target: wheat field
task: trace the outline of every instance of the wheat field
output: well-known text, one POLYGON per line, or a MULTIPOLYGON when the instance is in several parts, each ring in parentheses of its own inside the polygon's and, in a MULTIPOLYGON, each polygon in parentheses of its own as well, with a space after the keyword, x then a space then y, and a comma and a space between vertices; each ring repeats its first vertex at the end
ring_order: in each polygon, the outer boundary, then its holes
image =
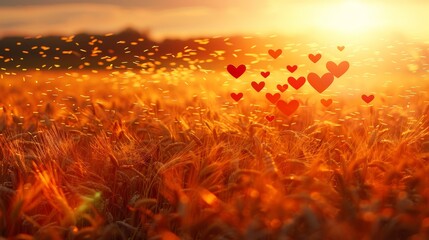
POLYGON ((0 87, 0 239, 342 239, 429 239, 429 105, 428 78, 412 73, 396 73, 388 76, 389 80, 369 88, 356 90, 359 80, 351 88, 345 81, 334 84, 333 90, 326 95, 317 94, 308 86, 302 91, 287 90, 282 99, 299 99, 301 107, 293 114, 287 117, 265 98, 265 93, 274 92, 276 84, 284 81, 283 72, 273 72, 271 78, 275 78, 260 95, 250 87, 250 81, 259 75, 260 68, 250 69, 251 76, 237 81, 227 74, 224 63, 220 70, 175 67, 172 71, 86 70, 2 71, 0 87), (376 99, 367 105, 359 96, 365 93, 373 93, 376 99), (242 91, 245 97, 236 103, 230 96, 230 92, 242 91), (332 97, 333 103, 327 107, 320 104, 321 97, 332 97), (268 121, 266 116, 275 116, 274 120, 268 121))

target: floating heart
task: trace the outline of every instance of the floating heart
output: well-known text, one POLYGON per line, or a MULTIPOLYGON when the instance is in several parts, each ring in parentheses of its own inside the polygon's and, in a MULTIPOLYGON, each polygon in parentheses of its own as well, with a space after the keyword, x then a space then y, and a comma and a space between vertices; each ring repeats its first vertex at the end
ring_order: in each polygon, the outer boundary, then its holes
POLYGON ((292 100, 288 103, 282 100, 279 100, 276 105, 279 110, 283 113, 288 116, 292 115, 298 108, 299 106, 299 102, 296 100, 292 100))
POLYGON ((270 102, 274 104, 280 99, 281 95, 278 93, 273 94, 269 93, 268 94, 267 92, 266 97, 270 102))
POLYGON ((261 76, 264 76, 262 77, 267 78, 270 74, 270 72, 268 71, 264 72, 261 72, 261 76))
POLYGON ((321 103, 326 107, 328 107, 332 104, 333 100, 331 99, 321 99, 321 103))
POLYGON ((268 51, 268 52, 271 57, 275 59, 276 59, 282 54, 282 50, 280 49, 275 50, 275 51, 271 49, 268 51))
POLYGON ((266 120, 269 120, 267 121, 272 122, 275 118, 275 116, 271 115, 273 116, 266 116, 266 120))
POLYGON ((246 70, 246 66, 242 64, 237 67, 233 66, 235 65, 229 64, 227 67, 227 71, 234 77, 238 79, 246 70))
POLYGON ((321 77, 320 77, 315 73, 309 73, 307 79, 311 86, 320 93, 321 93, 327 89, 332 83, 334 79, 334 75, 331 73, 326 73, 321 77))
POLYGON ((345 48, 345 46, 337 46, 337 48, 339 51, 343 51, 345 48))
POLYGON ((328 61, 326 64, 326 66, 329 72, 331 72, 334 76, 338 78, 342 76, 349 68, 350 65, 349 64, 347 61, 344 61, 337 65, 337 64, 331 61, 328 61))
POLYGON ((321 58, 321 54, 319 53, 315 55, 313 54, 309 54, 309 56, 308 56, 310 60, 314 63, 317 63, 321 58))
POLYGON ((292 65, 288 65, 287 68, 287 70, 291 73, 295 72, 297 70, 298 66, 296 65, 290 66, 292 65))
POLYGON ((297 90, 302 87, 305 83, 305 77, 300 77, 297 79, 296 79, 293 77, 289 77, 288 79, 288 83, 294 88, 297 90))
POLYGON ((265 84, 265 82, 256 83, 254 80, 251 84, 252 87, 258 92, 259 92, 264 88, 265 84))
POLYGON ((278 90, 283 93, 285 91, 288 89, 288 85, 287 84, 283 84, 283 85, 278 84, 277 87, 278 90))
POLYGON ((239 94, 233 93, 231 93, 231 97, 237 102, 243 97, 243 93, 237 93, 239 94))
POLYGON ((367 103, 369 103, 373 101, 375 97, 374 95, 365 95, 365 94, 361 96, 362 100, 366 102, 367 103))

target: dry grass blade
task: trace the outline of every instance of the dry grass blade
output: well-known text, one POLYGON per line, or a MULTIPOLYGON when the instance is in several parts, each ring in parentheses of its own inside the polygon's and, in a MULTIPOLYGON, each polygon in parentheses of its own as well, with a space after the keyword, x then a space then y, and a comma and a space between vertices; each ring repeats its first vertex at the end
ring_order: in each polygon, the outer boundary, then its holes
POLYGON ((117 159, 113 154, 109 154, 108 157, 109 155, 109 159, 112 164, 115 168, 116 169, 118 169, 120 167, 119 163, 117 159))
POLYGON ((138 200, 135 202, 133 207, 137 209, 144 208, 149 208, 158 204, 158 201, 156 199, 148 198, 144 198, 146 199, 142 199, 138 200))
POLYGON ((201 140, 192 132, 188 132, 188 134, 199 146, 203 146, 203 144, 201 140))

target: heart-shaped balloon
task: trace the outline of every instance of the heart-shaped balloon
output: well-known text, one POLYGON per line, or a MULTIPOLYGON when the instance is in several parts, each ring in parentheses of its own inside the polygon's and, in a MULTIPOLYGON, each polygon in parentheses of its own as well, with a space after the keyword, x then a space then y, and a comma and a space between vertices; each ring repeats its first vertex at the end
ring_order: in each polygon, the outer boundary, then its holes
POLYGON ((310 60, 314 63, 317 63, 321 58, 322 57, 320 53, 316 54, 309 54, 308 56, 310 60))
POLYGON ((290 66, 292 65, 288 65, 287 68, 287 70, 291 73, 295 72, 297 70, 298 66, 296 65, 290 66))
POLYGON ((286 84, 280 85, 282 84, 278 84, 277 87, 278 90, 283 93, 284 92, 288 89, 288 85, 286 84))
POLYGON ((374 95, 365 95, 365 94, 361 96, 362 100, 366 102, 367 103, 369 103, 373 101, 375 97, 374 95))
POLYGON ((280 99, 281 95, 278 93, 273 94, 269 93, 268 94, 267 92, 266 97, 270 102, 274 104, 280 99))
POLYGON ((307 79, 311 86, 320 93, 324 92, 333 82, 334 80, 334 75, 331 73, 326 73, 321 77, 315 73, 309 73, 307 79))
POLYGON ((288 116, 292 115, 298 108, 299 106, 299 102, 296 100, 292 100, 288 103, 282 100, 279 100, 276 105, 279 110, 283 113, 288 116))
POLYGON ((231 93, 231 97, 237 102, 243 97, 243 93, 231 93))
POLYGON ((331 99, 321 99, 322 106, 323 105, 326 107, 328 107, 332 104, 333 100, 331 99))
POLYGON ((267 78, 270 74, 270 72, 268 71, 264 72, 261 72, 261 76, 264 76, 262 77, 267 78))
POLYGON ((275 118, 276 117, 272 115, 270 116, 266 116, 266 120, 269 120, 267 121, 272 122, 275 118))
POLYGON ((265 84, 265 82, 256 83, 254 80, 251 84, 251 85, 255 90, 255 91, 259 92, 264 88, 265 84))
POLYGON ((271 48, 268 52, 271 57, 275 59, 276 59, 282 54, 282 50, 281 49, 273 50, 271 48))
POLYGON ((301 77, 297 78, 297 79, 293 77, 289 77, 288 80, 289 85, 290 85, 297 90, 303 86, 304 85, 306 80, 305 77, 301 77))
POLYGON ((242 64, 237 67, 233 66, 235 65, 229 64, 227 67, 227 71, 234 77, 237 79, 246 71, 246 66, 242 64))
POLYGON ((337 64, 331 61, 328 61, 326 65, 326 67, 328 70, 330 72, 337 78, 341 77, 349 68, 349 62, 345 61, 342 62, 337 65, 337 64))

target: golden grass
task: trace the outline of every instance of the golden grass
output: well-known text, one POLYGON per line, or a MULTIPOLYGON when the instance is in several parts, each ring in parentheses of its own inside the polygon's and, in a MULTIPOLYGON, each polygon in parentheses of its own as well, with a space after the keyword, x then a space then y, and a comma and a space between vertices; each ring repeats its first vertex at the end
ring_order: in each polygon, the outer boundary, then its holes
POLYGON ((302 105, 295 115, 286 118, 258 94, 246 94, 246 98, 237 104, 230 101, 228 86, 221 87, 218 80, 171 83, 153 81, 137 74, 82 73, 28 73, 24 83, 21 75, 4 77, 0 90, 2 109, 0 120, 0 237, 20 239, 429 239, 429 166, 429 113, 427 88, 393 90, 377 94, 374 103, 367 106, 357 94, 352 101, 350 96, 333 95, 334 105, 326 109, 313 95, 301 95, 302 105), (265 120, 266 114, 274 114, 277 118, 271 123, 265 120))

